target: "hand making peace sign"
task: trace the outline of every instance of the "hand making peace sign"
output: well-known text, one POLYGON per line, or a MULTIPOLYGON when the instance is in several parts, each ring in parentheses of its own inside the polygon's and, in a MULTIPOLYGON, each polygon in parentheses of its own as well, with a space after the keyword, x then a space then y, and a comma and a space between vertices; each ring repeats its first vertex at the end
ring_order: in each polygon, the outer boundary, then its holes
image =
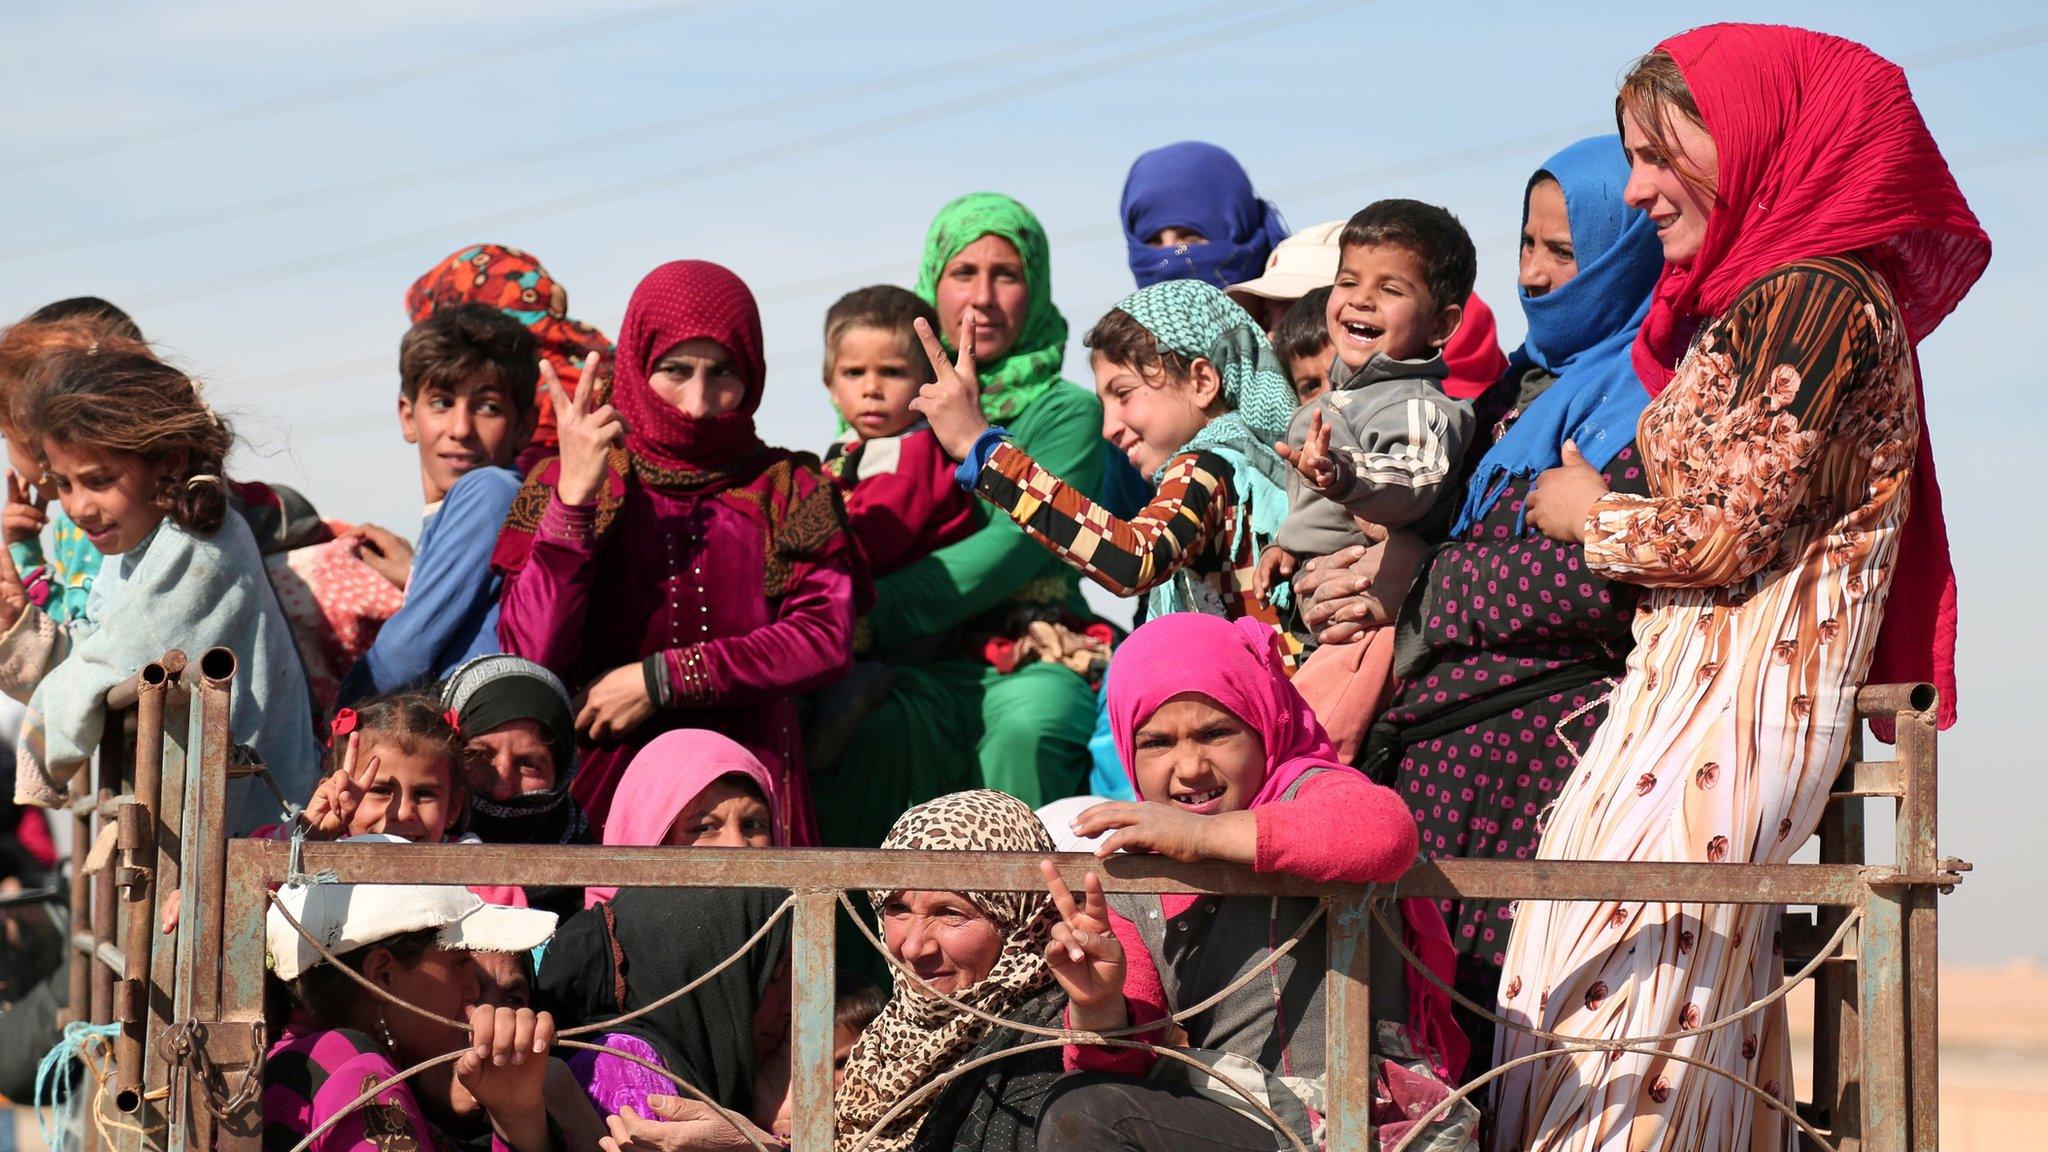
POLYGON ((1070 1023, 1076 1028, 1097 1032, 1122 1027, 1128 1020, 1128 1008, 1123 994, 1126 964, 1123 948, 1111 929, 1106 899, 1099 877, 1091 871, 1084 881, 1084 897, 1078 903, 1051 860, 1044 860, 1039 866, 1061 920, 1054 926, 1046 954, 1053 976, 1067 993, 1071 1004, 1070 1023))
POLYGON ((1311 409, 1310 420, 1303 446, 1297 450, 1283 442, 1275 445, 1278 454, 1293 465, 1311 488, 1321 492, 1335 487, 1339 475, 1338 466, 1330 450, 1331 432, 1324 420, 1321 407, 1311 409))
POLYGON ((359 769, 357 765, 362 732, 355 731, 348 733, 340 767, 320 783, 300 817, 306 823, 308 839, 331 840, 347 836, 354 816, 370 785, 374 783, 380 766, 380 757, 373 756, 359 769))
POLYGON ((934 381, 924 385, 909 407, 925 416, 943 449, 955 460, 964 459, 989 424, 980 407, 980 390, 975 359, 972 317, 963 316, 960 326, 960 350, 957 362, 949 361, 943 347, 930 325, 920 317, 913 324, 935 372, 934 381))
POLYGON ((552 364, 543 359, 539 370, 555 412, 560 451, 559 473, 556 486, 557 496, 567 506, 583 506, 595 499, 604 483, 606 456, 623 438, 624 426, 611 404, 593 405, 600 357, 595 352, 586 357, 573 397, 563 386, 552 364))

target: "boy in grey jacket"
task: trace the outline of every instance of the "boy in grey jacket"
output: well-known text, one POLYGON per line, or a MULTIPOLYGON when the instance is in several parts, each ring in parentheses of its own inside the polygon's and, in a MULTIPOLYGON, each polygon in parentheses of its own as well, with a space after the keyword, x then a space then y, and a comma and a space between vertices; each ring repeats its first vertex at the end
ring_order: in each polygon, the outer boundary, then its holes
POLYGON ((1476 275, 1476 251, 1466 230, 1449 211, 1414 200, 1381 200, 1352 216, 1340 238, 1340 265, 1325 317, 1335 351, 1328 390, 1298 411, 1278 452, 1295 465, 1290 510, 1274 542, 1261 557, 1259 587, 1263 593, 1290 578, 1301 561, 1372 541, 1353 518, 1428 538, 1442 536, 1457 505, 1462 458, 1473 437, 1475 420, 1471 403, 1450 398, 1441 387, 1448 373, 1441 349, 1457 330, 1476 275))

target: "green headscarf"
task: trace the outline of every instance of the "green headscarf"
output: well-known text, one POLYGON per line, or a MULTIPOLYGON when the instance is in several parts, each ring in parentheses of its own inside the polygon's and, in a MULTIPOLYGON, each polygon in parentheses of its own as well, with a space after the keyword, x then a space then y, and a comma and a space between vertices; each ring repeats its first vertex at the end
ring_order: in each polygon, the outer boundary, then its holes
MULTIPOLYGON (((1219 289, 1201 280, 1172 280, 1148 286, 1119 301, 1115 308, 1132 316, 1157 340, 1160 351, 1210 360, 1218 371, 1228 412, 1213 419, 1174 454, 1203 450, 1223 457, 1232 469, 1232 485, 1238 502, 1231 547, 1249 529, 1257 552, 1272 542, 1288 512, 1287 482, 1292 468, 1278 456, 1273 445, 1285 439, 1296 405, 1295 393, 1271 345, 1253 318, 1219 289)), ((1172 611, 1200 610, 1191 578, 1183 569, 1174 579, 1152 590, 1147 604, 1150 618, 1172 611)))
POLYGON ((940 210, 928 231, 916 294, 936 307, 936 288, 946 265, 966 247, 985 236, 994 235, 1011 242, 1023 260, 1028 301, 1020 335, 1001 360, 978 364, 983 412, 988 420, 998 425, 1016 416, 1059 383, 1068 330, 1065 319, 1051 301, 1049 247, 1043 226, 1027 208, 1005 195, 983 192, 960 196, 940 210))

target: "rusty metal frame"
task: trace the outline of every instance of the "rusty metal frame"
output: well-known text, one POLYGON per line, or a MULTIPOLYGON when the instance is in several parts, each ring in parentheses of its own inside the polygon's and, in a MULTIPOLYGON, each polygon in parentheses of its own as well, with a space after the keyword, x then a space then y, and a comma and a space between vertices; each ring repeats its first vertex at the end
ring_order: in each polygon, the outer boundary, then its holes
MULTIPOLYGON (((1334 1152, 1367 1152, 1373 1071, 1369 978, 1375 905, 1398 896, 1818 905, 1810 925, 1788 916, 1786 964, 1815 969, 1815 1100, 1798 1105, 1805 1124, 1843 1152, 1920 1152, 1937 1146, 1937 893, 1955 885, 1968 865, 1939 857, 1936 845, 1934 696, 1925 684, 1866 687, 1857 712, 1897 724, 1896 758, 1867 762, 1854 746, 1820 826, 1820 863, 1771 865, 1448 860, 1419 864, 1394 888, 1311 883, 1217 862, 1182 864, 1151 857, 1055 857, 1070 885, 1092 870, 1108 892, 1316 896, 1328 920, 1327 1146, 1334 1152), (1894 863, 1864 864, 1863 803, 1873 798, 1899 805, 1894 863), (1839 934, 1849 941, 1836 955, 1816 956, 1816 942, 1839 934)), ((74 960, 70 985, 78 1018, 123 1022, 108 1089, 115 1103, 163 1133, 159 1148, 255 1152, 261 1136, 260 1100, 230 1100, 227 1083, 259 1067, 268 892, 287 875, 287 844, 224 838, 232 653, 215 649, 199 661, 196 691, 186 685, 183 655, 173 652, 109 695, 110 722, 97 780, 74 779, 74 869, 80 869, 97 826, 119 827, 120 869, 77 879, 72 892, 74 960), (173 947, 151 947, 158 895, 175 884, 187 912, 173 947), (158 1049, 175 1034, 188 1049, 176 1064, 158 1049), (125 892, 125 930, 115 922, 116 892, 125 892)), ((814 1152, 832 1148, 830 1048, 833 1026, 834 914, 843 892, 928 886, 995 891, 1039 891, 1038 855, 800 849, 742 851, 468 845, 305 844, 300 867, 348 882, 389 883, 740 887, 788 889, 792 894, 794 1147, 814 1152)), ((1056 1039, 1131 1045, 1130 1040, 1064 1034, 1056 1039)), ((85 1152, 99 1152, 100 1133, 88 1125, 85 1152)))

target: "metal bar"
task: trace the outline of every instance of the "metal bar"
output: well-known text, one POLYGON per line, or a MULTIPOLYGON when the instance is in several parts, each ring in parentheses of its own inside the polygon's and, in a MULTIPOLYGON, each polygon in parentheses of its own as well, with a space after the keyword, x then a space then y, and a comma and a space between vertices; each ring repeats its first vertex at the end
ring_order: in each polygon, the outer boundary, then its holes
POLYGON ((792 981, 791 1103, 794 1122, 791 1147, 799 1152, 831 1152, 835 1141, 833 1098, 833 1052, 835 1033, 836 889, 799 893, 793 910, 792 981))
MULTIPOLYGON (((70 861, 69 931, 75 934, 84 931, 90 922, 90 886, 84 868, 91 840, 91 823, 89 815, 79 815, 74 812, 70 861)), ((90 953, 73 950, 68 976, 67 1022, 90 1020, 90 953)), ((89 794, 90 782, 87 772, 82 769, 69 780, 69 792, 75 798, 82 798, 89 794)))
POLYGON ((1837 797, 1901 797, 1906 787, 1898 761, 1863 761, 1859 758, 1848 765, 1836 782, 1833 795, 1837 797))
MULTIPOLYGON (((184 1018, 205 1023, 219 1020, 220 988, 218 959, 222 956, 227 838, 227 774, 231 748, 230 695, 237 664, 233 651, 218 646, 205 653, 199 661, 199 754, 197 821, 187 846, 187 863, 197 901, 184 907, 184 930, 191 932, 196 945, 195 957, 205 958, 191 969, 191 1013, 184 1018)), ((191 1149, 212 1149, 215 1123, 209 1108, 187 1107, 186 1116, 191 1149)))
POLYGON ((1907 1152, 1910 1120, 1906 1076, 1903 926, 1903 890, 1873 890, 1865 899, 1861 931, 1860 1006, 1863 1052, 1861 1140, 1865 1152, 1907 1152))
MULTIPOLYGON (((885 889, 928 883, 936 873, 964 891, 1037 891, 1044 885, 1036 866, 1041 854, 821 849, 694 849, 686 853, 659 847, 488 845, 379 845, 307 842, 302 859, 307 870, 334 869, 344 883, 466 884, 485 876, 500 884, 726 887, 885 889)), ((1645 899, 1648 892, 1670 902, 1858 905, 1866 884, 1937 882, 1896 869, 1805 864, 1759 865, 1585 861, 1442 860, 1419 863, 1398 883, 1399 896, 1513 899, 1538 893, 1546 900, 1645 899)), ((1311 883, 1280 874, 1258 874, 1241 865, 1211 861, 1182 865, 1155 856, 1114 857, 1107 861, 1077 854, 1053 857, 1067 875, 1096 871, 1107 892, 1321 896, 1361 896, 1364 886, 1311 883)), ((279 841, 260 846, 268 876, 281 881, 289 848, 279 841)))
POLYGON ((1859 717, 1889 719, 1902 712, 1923 713, 1932 710, 1939 701, 1938 692, 1931 683, 1904 683, 1900 684, 1869 684, 1859 689, 1855 702, 1855 711, 1859 717))
MULTIPOLYGON (((1855 1141, 1861 1132, 1861 1034, 1858 1010, 1858 963, 1853 958, 1823 966, 1814 977, 1814 1100, 1820 1111, 1820 1125, 1831 1132, 1839 1145, 1855 1141)), ((1833 800, 1825 807, 1820 825, 1819 861, 1824 864, 1855 865, 1865 861, 1865 800, 1852 796, 1833 800)), ((1815 917, 1815 931, 1825 938, 1838 929, 1847 912, 1841 908, 1819 907, 1815 917)), ((1863 739, 1859 724, 1849 754, 1852 764, 1843 774, 1846 779, 1862 757, 1863 739)), ((1842 780, 1837 780, 1836 792, 1842 792, 1842 780)))
MULTIPOLYGON (((259 862, 247 850, 253 842, 236 840, 227 844, 225 925, 219 973, 221 1020, 246 1026, 262 1023, 268 886, 259 862)), ((261 1098, 259 1094, 239 1115, 223 1117, 217 1130, 215 1152, 260 1152, 262 1131, 261 1098)), ((217 1054, 214 1061, 226 1078, 239 1078, 241 1069, 227 1065, 217 1054)), ((252 1052, 252 1059, 261 1059, 262 1052, 252 1052)))
POLYGON ((127 710, 136 706, 140 696, 140 689, 145 680, 148 669, 152 665, 122 681, 108 691, 104 703, 105 711, 110 714, 127 710))
POLYGON ((1326 989, 1326 1144, 1329 1152, 1369 1152, 1375 1145, 1369 1119, 1374 1087, 1372 1044, 1374 1029, 1371 1005, 1371 919, 1366 896, 1325 897, 1328 974, 1326 989))
POLYGON ((86 958, 87 962, 96 964, 111 972, 125 969, 126 958, 120 945, 110 941, 98 941, 93 934, 86 932, 74 932, 70 939, 73 955, 86 958))
MULTIPOLYGON (((103 828, 110 826, 112 801, 117 794, 121 775, 121 730, 118 724, 108 723, 93 764, 99 809, 94 819, 94 843, 103 828)), ((96 944, 114 945, 117 930, 115 868, 112 860, 91 877, 91 908, 90 929, 96 944)), ((91 990, 92 1018, 95 1023, 111 1022, 113 985, 116 969, 97 965, 93 971, 91 990)))
MULTIPOLYGON (((147 987, 155 935, 155 828, 163 755, 164 694, 167 678, 160 662, 144 667, 136 700, 137 730, 135 750, 135 805, 122 810, 122 858, 128 867, 136 870, 138 882, 128 886, 124 978, 130 987, 147 987)), ((116 1107, 124 1114, 134 1114, 141 1105, 148 1023, 147 1003, 127 1016, 116 1051, 116 1107)))
MULTIPOLYGON (((1904 974, 1906 997, 1908 1100, 1911 1111, 1911 1148, 1930 1152, 1938 1146, 1939 1031, 1938 1027, 1938 892, 1917 886, 1904 892, 1907 970, 1904 974)), ((1896 721, 1897 755, 1906 783, 1896 822, 1897 860, 1902 867, 1913 870, 1939 867, 1937 808, 1937 737, 1932 713, 1925 711, 1899 714, 1896 721)))
MULTIPOLYGON (((190 717, 190 692, 183 679, 187 661, 182 651, 171 650, 162 659, 168 678, 165 696, 160 791, 156 811, 155 846, 155 880, 158 894, 182 893, 182 863, 190 717)), ((153 951, 150 973, 150 1031, 160 1036, 175 1019, 174 1004, 181 953, 175 938, 153 951)), ((145 1101, 170 1087, 170 1067, 152 1045, 145 1049, 145 1101)), ((179 1132, 174 1116, 175 1100, 162 1104, 146 1104, 145 1122, 152 1127, 161 1125, 167 1133, 179 1132)))

